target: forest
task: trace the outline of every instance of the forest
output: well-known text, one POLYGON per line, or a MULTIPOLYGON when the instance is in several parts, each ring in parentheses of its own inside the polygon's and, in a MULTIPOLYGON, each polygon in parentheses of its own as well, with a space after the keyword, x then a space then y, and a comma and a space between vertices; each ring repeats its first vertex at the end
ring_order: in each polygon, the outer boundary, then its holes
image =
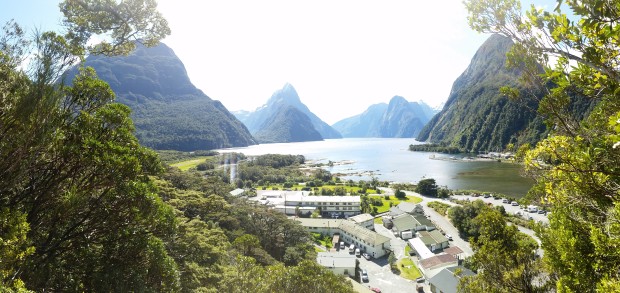
MULTIPOLYGON (((228 196, 232 186, 220 176, 204 176, 196 172, 182 172, 163 163, 157 153, 139 144, 128 106, 114 102, 115 96, 109 85, 98 78, 94 70, 82 67, 70 84, 60 77, 86 54, 116 55, 129 53, 139 43, 151 47, 170 32, 167 22, 156 9, 155 1, 84 1, 62 1, 60 8, 64 15, 66 33, 40 32, 33 37, 13 21, 5 25, 0 40, 0 134, 0 292, 51 292, 271 292, 351 292, 351 284, 316 264, 310 236, 303 228, 279 214, 265 208, 252 206, 228 196), (109 34, 109 41, 93 46, 87 42, 93 34, 109 34), (32 51, 37 52, 28 63, 22 63, 32 51)), ((172 152, 162 152, 162 158, 174 161, 180 157, 172 152)), ((292 164, 295 159, 277 164, 292 164)), ((208 151, 195 155, 211 155, 208 151)))

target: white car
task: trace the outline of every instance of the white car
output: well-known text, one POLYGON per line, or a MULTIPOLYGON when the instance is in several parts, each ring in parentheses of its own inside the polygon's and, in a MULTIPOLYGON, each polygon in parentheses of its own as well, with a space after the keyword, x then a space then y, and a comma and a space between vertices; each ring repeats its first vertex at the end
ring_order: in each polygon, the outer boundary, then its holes
POLYGON ((361 272, 361 278, 363 282, 367 282, 369 281, 367 271, 364 269, 362 269, 361 272))
POLYGON ((454 240, 453 239, 451 235, 449 234, 445 234, 445 237, 450 241, 454 240))

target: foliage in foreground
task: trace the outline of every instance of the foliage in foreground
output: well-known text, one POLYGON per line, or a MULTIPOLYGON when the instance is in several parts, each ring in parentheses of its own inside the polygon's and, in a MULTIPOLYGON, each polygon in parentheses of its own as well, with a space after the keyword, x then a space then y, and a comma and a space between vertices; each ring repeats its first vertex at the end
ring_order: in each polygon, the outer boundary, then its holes
MULTIPOLYGON (((544 204, 551 204, 550 227, 541 227, 537 232, 545 252, 543 261, 547 270, 542 276, 548 276, 548 284, 559 292, 610 292, 620 290, 620 224, 620 177, 617 169, 620 164, 620 101, 619 97, 620 87, 620 38, 620 1, 557 1, 557 8, 551 12, 531 7, 524 15, 517 0, 486 0, 482 1, 465 1, 469 14, 470 25, 477 31, 499 33, 510 37, 516 44, 508 55, 508 64, 521 71, 523 81, 532 84, 545 91, 546 95, 539 103, 539 112, 552 133, 527 153, 523 160, 529 173, 537 182, 528 195, 544 204), (582 98, 597 105, 590 111, 576 115, 572 108, 573 101, 582 98), (574 16, 570 18, 561 12, 562 4, 568 6, 574 16), (544 65, 544 73, 540 74, 540 64, 544 65)), ((520 95, 513 89, 504 87, 503 92, 514 99, 531 99, 529 95, 520 95)), ((533 292, 521 287, 511 292, 533 292)))

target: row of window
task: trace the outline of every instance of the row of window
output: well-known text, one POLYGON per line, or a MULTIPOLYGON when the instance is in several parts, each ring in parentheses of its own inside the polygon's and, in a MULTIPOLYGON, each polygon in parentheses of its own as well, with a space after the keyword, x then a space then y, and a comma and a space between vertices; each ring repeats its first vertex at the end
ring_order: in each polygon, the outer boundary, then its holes
MULTIPOLYGON (((325 205, 337 206, 341 204, 340 203, 336 203, 330 202, 331 203, 323 202, 301 202, 300 205, 318 206, 325 205)), ((342 203, 342 205, 348 205, 352 206, 354 205, 358 206, 359 204, 360 203, 355 203, 350 202, 346 203, 342 203)), ((293 201, 292 204, 294 203, 293 201)))

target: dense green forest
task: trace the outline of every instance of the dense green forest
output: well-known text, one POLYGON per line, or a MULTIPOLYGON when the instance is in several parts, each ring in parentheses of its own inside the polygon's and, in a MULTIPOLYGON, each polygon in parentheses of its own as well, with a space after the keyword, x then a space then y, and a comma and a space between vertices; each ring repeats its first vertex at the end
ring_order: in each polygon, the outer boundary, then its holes
MULTIPOLYGON (((155 1, 128 0, 123 2, 72 0, 59 4, 65 17, 66 33, 38 32, 33 39, 14 21, 5 25, 0 42, 0 134, 0 292, 46 291, 65 292, 274 292, 351 292, 351 284, 316 264, 309 234, 303 228, 279 213, 230 198, 228 193, 233 187, 220 176, 208 176, 195 172, 186 173, 164 166, 155 152, 139 144, 128 106, 114 102, 115 96, 109 85, 98 78, 94 70, 83 67, 69 84, 58 78, 86 54, 125 54, 131 52, 139 41, 146 46, 153 46, 170 33, 167 23, 157 11, 155 1), (91 34, 109 34, 108 41, 95 46, 87 45, 91 34), (36 52, 26 65, 22 63, 32 50, 36 52)), ((163 152, 167 160, 178 160, 178 154, 163 152)))

